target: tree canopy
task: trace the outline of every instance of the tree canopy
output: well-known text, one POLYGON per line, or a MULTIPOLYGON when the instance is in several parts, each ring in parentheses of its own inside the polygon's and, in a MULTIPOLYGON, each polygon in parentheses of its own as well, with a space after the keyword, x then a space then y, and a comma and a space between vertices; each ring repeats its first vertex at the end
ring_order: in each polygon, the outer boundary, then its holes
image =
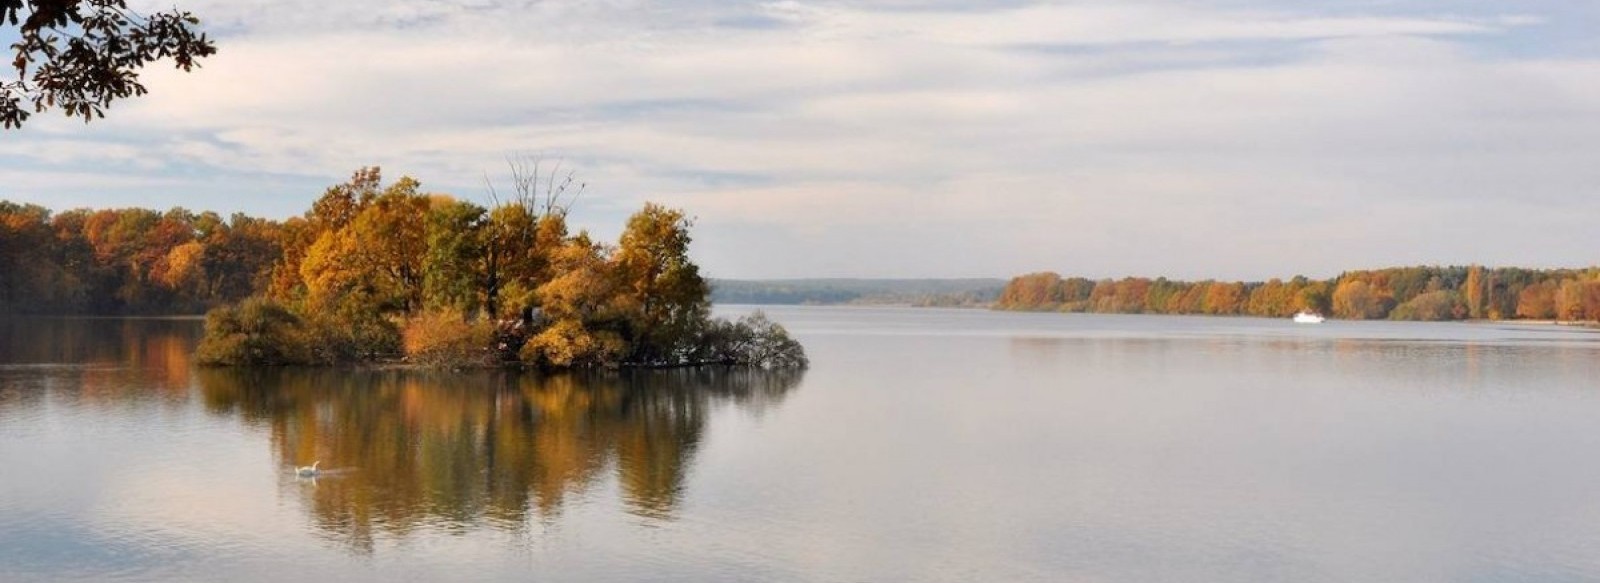
POLYGON ((129 8, 125 0, 0 0, 0 30, 15 26, 20 39, 12 44, 14 78, 0 75, 0 128, 20 128, 30 115, 56 107, 70 117, 82 118, 86 122, 102 117, 114 101, 147 93, 137 71, 154 61, 170 58, 178 69, 189 71, 199 66, 199 60, 217 52, 214 44, 199 27, 199 19, 189 12, 176 9, 144 15, 129 8))

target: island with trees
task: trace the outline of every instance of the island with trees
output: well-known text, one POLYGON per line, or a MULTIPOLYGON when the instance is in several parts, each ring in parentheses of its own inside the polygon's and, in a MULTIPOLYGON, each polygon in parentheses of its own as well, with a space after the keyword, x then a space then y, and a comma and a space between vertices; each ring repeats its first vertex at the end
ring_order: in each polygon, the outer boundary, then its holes
POLYGON ((805 367, 804 349, 779 325, 759 313, 732 321, 710 317, 709 287, 688 255, 691 220, 681 211, 649 203, 631 217, 616 245, 595 241, 584 231, 568 232, 568 207, 579 192, 566 177, 539 176, 535 167, 513 165, 513 192, 486 207, 445 195, 424 193, 418 181, 405 177, 386 185, 377 167, 358 170, 349 182, 329 188, 304 215, 282 221, 173 209, 164 213, 143 209, 50 211, 40 206, 0 202, 0 313, 99 314, 164 314, 208 312, 197 359, 209 365, 306 365, 379 362, 403 362, 451 368, 505 366, 551 369, 590 367, 665 367, 714 364, 775 368, 805 367))
POLYGON ((1325 281, 1298 276, 1287 280, 1273 279, 1265 282, 1187 281, 1133 277, 1093 280, 1044 272, 1016 276, 1006 286, 993 307, 1003 310, 1169 314, 1232 315, 1286 317, 1304 309, 1337 318, 1363 320, 1378 319, 1433 321, 1480 319, 1588 322, 1600 321, 1600 268, 1556 269, 1492 268, 1475 265, 1442 267, 1423 266, 1351 271, 1325 281))

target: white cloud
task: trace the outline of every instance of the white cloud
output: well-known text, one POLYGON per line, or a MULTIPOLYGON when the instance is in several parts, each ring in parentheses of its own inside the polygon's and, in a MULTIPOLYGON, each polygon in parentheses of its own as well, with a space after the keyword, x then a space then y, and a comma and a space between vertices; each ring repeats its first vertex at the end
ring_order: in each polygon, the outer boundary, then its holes
POLYGON ((1446 19, 1360 17, 1356 18, 1303 17, 1269 12, 1221 12, 1171 3, 1121 2, 1073 4, 1037 4, 986 12, 892 12, 831 8, 805 8, 791 3, 783 10, 830 36, 864 38, 910 37, 929 42, 982 45, 1047 44, 1092 45, 1150 42, 1187 43, 1253 40, 1294 40, 1401 35, 1444 35, 1486 33, 1503 26, 1532 24, 1524 19, 1499 18, 1489 21, 1446 19))
MULTIPOLYGON (((1600 242, 1574 221, 1527 218, 1590 205, 1584 189, 1598 178, 1591 141, 1600 119, 1600 61, 1548 55, 1520 58, 1496 54, 1493 44, 1522 27, 1544 26, 1547 15, 1492 14, 1469 17, 1306 12, 1264 2, 1247 9, 1174 2, 1027 3, 984 10, 822 3, 465 2, 285 2, 265 12, 255 3, 207 1, 188 6, 225 31, 221 52, 196 75, 150 70, 151 95, 112 110, 112 118, 88 127, 46 121, 0 146, 1 151, 58 175, 105 164, 134 176, 169 178, 178 166, 201 174, 293 176, 333 183, 367 163, 420 177, 428 187, 477 195, 484 172, 497 172, 504 154, 529 150, 571 159, 591 186, 588 202, 607 216, 644 198, 667 200, 702 218, 701 255, 709 272, 721 276, 895 275, 997 275, 1036 270, 1247 277, 1329 272, 1402 260, 1589 263, 1579 248, 1600 242)), ((276 214, 299 213, 318 192, 280 193, 276 214)))

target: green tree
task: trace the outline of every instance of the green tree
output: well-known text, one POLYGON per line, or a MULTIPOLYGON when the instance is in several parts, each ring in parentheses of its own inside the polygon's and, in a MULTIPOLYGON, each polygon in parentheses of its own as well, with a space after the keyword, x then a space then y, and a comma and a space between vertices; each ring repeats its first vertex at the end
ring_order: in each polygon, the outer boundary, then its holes
POLYGON ((312 341, 302 319, 280 304, 256 297, 238 305, 216 309, 207 314, 204 337, 197 350, 197 361, 207 365, 277 365, 308 364, 313 361, 312 341))
POLYGON ((435 198, 426 216, 426 252, 422 264, 424 295, 424 305, 429 308, 451 308, 466 314, 473 314, 480 309, 478 278, 483 266, 486 210, 474 204, 445 198, 435 198))
POLYGON ((1390 312, 1389 317, 1395 320, 1439 321, 1459 319, 1466 315, 1467 310, 1458 299, 1456 293, 1444 290, 1436 290, 1422 293, 1397 306, 1390 312))

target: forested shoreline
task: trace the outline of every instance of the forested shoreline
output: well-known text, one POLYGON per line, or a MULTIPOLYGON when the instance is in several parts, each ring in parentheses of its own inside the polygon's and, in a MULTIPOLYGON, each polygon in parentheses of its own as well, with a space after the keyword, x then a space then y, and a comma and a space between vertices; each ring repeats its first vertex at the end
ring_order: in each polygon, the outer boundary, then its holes
POLYGON ((1525 319, 1593 322, 1600 319, 1600 269, 1543 269, 1474 266, 1422 266, 1350 271, 1325 281, 1298 276, 1287 280, 1273 279, 1264 282, 1188 281, 1135 277, 1093 280, 1044 272, 1016 276, 1007 285, 993 308, 1002 310, 1286 317, 1304 309, 1336 318, 1361 320, 1382 319, 1432 321, 1480 319, 1497 320, 1525 319))
POLYGON ((302 215, 281 221, 174 208, 164 213, 138 208, 52 212, 44 207, 0 201, 0 314, 128 315, 208 313, 198 360, 213 365, 325 364, 398 360, 441 366, 522 366, 548 368, 719 364, 803 368, 804 350, 777 324, 758 314, 732 322, 709 317, 709 287, 688 255, 691 221, 680 211, 649 203, 632 216, 615 245, 592 240, 586 231, 568 232, 567 209, 580 190, 566 177, 539 174, 539 166, 513 165, 513 191, 487 208, 443 194, 427 193, 409 176, 385 185, 377 167, 358 170, 347 183, 332 186, 302 215))
POLYGON ((38 205, 0 201, 0 313, 75 315, 163 315, 194 314, 265 291, 293 224, 238 214, 225 218, 215 213, 176 208, 163 212, 141 208, 68 210, 57 213, 38 205))

